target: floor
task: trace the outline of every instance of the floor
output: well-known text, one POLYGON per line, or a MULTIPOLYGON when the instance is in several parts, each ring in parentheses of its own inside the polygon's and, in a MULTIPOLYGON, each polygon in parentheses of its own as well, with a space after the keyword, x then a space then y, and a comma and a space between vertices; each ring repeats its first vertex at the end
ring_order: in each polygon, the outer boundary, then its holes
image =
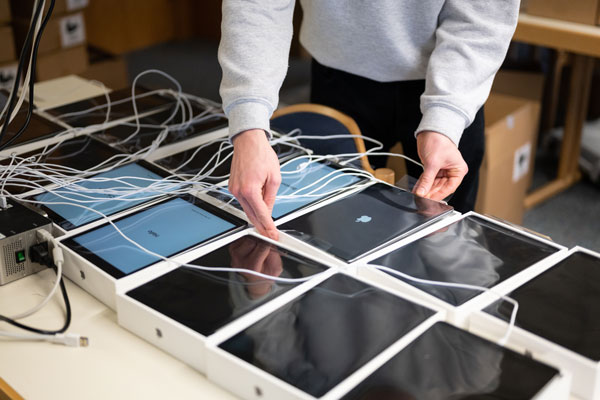
MULTIPOLYGON (((555 241, 568 247, 579 245, 600 252, 600 185, 584 179, 571 188, 527 212, 523 223, 525 227, 549 236, 555 241)), ((221 76, 221 72, 217 59, 217 43, 204 41, 198 39, 162 44, 131 53, 126 56, 131 80, 140 72, 150 68, 156 68, 168 73, 179 81, 184 91, 219 101, 218 89, 221 76)), ((308 101, 308 84, 310 77, 310 64, 307 60, 291 59, 287 77, 282 87, 280 98, 281 103, 290 104, 308 101)), ((536 164, 534 186, 550 178, 556 166, 556 159, 552 152, 546 153, 540 151, 536 164)), ((165 77, 147 75, 139 81, 149 87, 164 87, 166 83, 165 77)))

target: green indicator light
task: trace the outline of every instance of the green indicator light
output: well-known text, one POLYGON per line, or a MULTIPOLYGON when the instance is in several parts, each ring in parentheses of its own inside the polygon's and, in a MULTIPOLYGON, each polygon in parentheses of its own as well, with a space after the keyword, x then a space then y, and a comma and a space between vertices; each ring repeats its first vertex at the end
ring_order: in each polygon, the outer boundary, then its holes
POLYGON ((17 263, 21 263, 26 261, 25 252, 24 250, 20 250, 15 253, 17 263))

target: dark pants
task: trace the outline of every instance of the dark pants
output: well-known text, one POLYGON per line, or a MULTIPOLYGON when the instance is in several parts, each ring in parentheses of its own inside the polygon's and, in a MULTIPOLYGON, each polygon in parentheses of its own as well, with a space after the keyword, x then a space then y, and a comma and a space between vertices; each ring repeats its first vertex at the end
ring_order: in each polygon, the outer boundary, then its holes
MULTIPOLYGON (((414 133, 418 126, 422 117, 420 109, 420 97, 425 88, 425 80, 389 82, 379 82, 324 66, 313 60, 312 69, 311 102, 329 106, 351 116, 358 124, 363 135, 379 140, 384 144, 384 151, 388 151, 398 140, 402 143, 405 155, 419 161, 414 133)), ((477 114, 472 124, 464 131, 459 145, 459 149, 468 166, 469 171, 449 202, 457 211, 464 212, 473 210, 475 204, 478 186, 479 168, 483 159, 484 147, 484 116, 482 107, 477 114)), ((423 170, 419 167, 407 161, 407 169, 410 176, 418 178, 423 170)), ((385 166, 385 157, 373 156, 368 159, 375 168, 385 166)))

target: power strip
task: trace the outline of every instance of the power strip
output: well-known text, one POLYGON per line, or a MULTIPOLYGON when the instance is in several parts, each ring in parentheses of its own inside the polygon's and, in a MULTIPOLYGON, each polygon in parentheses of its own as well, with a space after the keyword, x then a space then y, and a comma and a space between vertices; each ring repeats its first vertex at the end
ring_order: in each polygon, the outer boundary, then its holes
POLYGON ((5 207, 0 209, 0 286, 37 272, 45 267, 40 264, 31 261, 29 250, 31 246, 40 243, 35 231, 43 228, 50 232, 52 231, 52 222, 47 218, 24 206, 15 201, 9 199, 5 207))

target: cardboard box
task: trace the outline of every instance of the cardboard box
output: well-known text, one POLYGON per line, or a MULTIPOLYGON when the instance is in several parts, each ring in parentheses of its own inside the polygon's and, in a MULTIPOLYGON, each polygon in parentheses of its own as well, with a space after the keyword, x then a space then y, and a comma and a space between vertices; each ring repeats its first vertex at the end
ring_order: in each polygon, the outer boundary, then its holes
POLYGON ((14 43, 13 29, 9 26, 0 26, 0 63, 4 63, 10 61, 14 61, 16 58, 14 43))
POLYGON ((518 224, 522 223, 524 211, 524 198, 529 185, 528 177, 533 165, 532 152, 535 147, 539 121, 539 103, 526 99, 495 93, 491 93, 485 107, 486 131, 486 143, 484 160, 480 172, 479 194, 475 208, 477 212, 494 216, 518 224))
POLYGON ((578 0, 574 1, 566 0, 527 0, 526 11, 528 14, 580 23, 594 25, 598 24, 599 13, 600 9, 600 4, 598 0, 578 0))
MULTIPOLYGON (((67 13, 81 10, 88 6, 90 0, 55 0, 55 4, 52 13, 53 16, 61 15, 67 13)), ((12 13, 14 17, 29 19, 32 17, 34 0, 10 0, 11 2, 12 13)), ((46 4, 44 12, 46 12, 51 1, 46 1, 46 4)))
POLYGON ((10 62, 12 63, 0 64, 0 88, 10 90, 12 90, 13 85, 16 77, 18 64, 15 62, 10 62))
POLYGON ((87 50, 86 46, 78 46, 43 55, 38 55, 36 73, 37 81, 43 81, 71 74, 79 74, 87 70, 89 65, 87 50))
POLYGON ((9 0, 0 0, 0 25, 9 23, 11 20, 11 11, 10 7, 9 0))
POLYGON ((126 63, 123 57, 114 57, 90 63, 89 68, 84 72, 78 75, 84 78, 101 82, 108 88, 115 90, 122 89, 129 86, 129 83, 126 63))
POLYGON ((172 40, 175 36, 174 4, 178 3, 170 0, 92 0, 85 12, 88 31, 88 44, 111 54, 121 54, 152 45, 172 40))
MULTIPOLYGON (((535 72, 530 72, 507 70, 500 70, 495 77, 492 89, 493 93, 509 95, 529 100, 533 102, 534 111, 541 115, 541 106, 543 99, 546 78, 543 74, 535 72)), ((537 131, 533 138, 531 157, 532 163, 527 176, 528 187, 530 187, 533 179, 533 163, 535 159, 537 144, 537 131)))
MULTIPOLYGON (((86 43, 86 32, 84 18, 84 14, 80 12, 73 14, 66 15, 59 17, 51 18, 44 31, 38 50, 38 54, 47 54, 63 48, 67 48, 82 45, 86 43)), ((17 48, 21 49, 25 41, 29 27, 30 21, 26 19, 18 18, 13 23, 15 31, 16 42, 17 48)))

